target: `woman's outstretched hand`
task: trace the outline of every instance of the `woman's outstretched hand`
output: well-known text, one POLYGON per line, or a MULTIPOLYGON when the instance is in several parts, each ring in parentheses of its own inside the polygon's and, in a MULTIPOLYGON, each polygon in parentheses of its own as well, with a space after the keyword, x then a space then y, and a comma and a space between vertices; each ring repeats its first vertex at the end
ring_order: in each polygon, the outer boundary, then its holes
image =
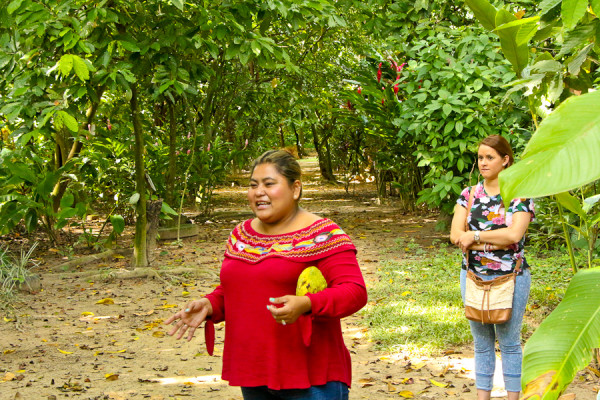
POLYGON ((311 302, 309 297, 305 296, 286 295, 282 297, 269 299, 273 305, 267 305, 267 308, 271 313, 276 322, 280 323, 283 325, 294 323, 301 315, 311 311, 311 302), (277 307, 278 304, 282 304, 284 306, 277 307))
POLYGON ((167 333, 172 336, 177 334, 177 339, 181 339, 187 332, 187 340, 190 341, 193 337, 196 330, 206 319, 206 317, 212 315, 212 306, 209 300, 205 298, 199 300, 195 300, 187 304, 186 308, 182 309, 165 321, 165 324, 170 324, 175 321, 177 321, 171 330, 167 333))

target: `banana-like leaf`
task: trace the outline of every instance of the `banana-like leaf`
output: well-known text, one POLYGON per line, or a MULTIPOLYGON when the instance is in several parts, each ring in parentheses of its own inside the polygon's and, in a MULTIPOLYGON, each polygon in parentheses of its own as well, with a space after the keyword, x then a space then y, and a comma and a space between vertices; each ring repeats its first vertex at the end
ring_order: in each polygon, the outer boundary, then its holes
POLYGON ((475 16, 480 22, 484 28, 490 31, 496 28, 496 15, 497 11, 495 7, 485 0, 465 0, 465 2, 473 12, 475 16))
POLYGON ((592 349, 600 347, 600 278, 600 267, 581 271, 574 275, 562 301, 558 306, 542 323, 527 342, 524 349, 523 372, 522 379, 525 389, 521 399, 552 400, 557 399, 563 391, 571 382, 577 372, 587 366, 592 358, 592 349))
POLYGON ((528 143, 520 161, 500 173, 499 178, 502 197, 505 199, 542 197, 567 191, 584 185, 600 178, 600 107, 600 90, 579 96, 574 96, 566 100, 543 121, 528 143))
POLYGON ((590 3, 591 7, 593 11, 596 15, 600 15, 600 0, 591 0, 590 3))
POLYGON ((496 32, 499 36, 502 50, 505 56, 510 62, 517 75, 521 77, 521 71, 524 69, 528 62, 529 54, 529 50, 526 43, 519 44, 518 40, 522 40, 519 36, 519 32, 521 28, 520 24, 516 25, 510 24, 517 20, 516 16, 505 10, 501 9, 496 14, 496 32), (506 28, 501 27, 506 24, 506 28))

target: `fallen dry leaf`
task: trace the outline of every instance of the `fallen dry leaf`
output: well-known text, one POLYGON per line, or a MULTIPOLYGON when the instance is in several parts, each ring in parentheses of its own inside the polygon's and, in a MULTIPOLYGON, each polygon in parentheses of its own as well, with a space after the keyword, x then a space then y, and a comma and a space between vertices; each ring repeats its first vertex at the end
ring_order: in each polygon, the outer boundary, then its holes
MULTIPOLYGON (((166 309, 178 307, 178 305, 172 304, 165 304, 161 306, 158 308, 166 309)), ((218 284, 217 285, 218 287, 218 284)))
POLYGON ((66 351, 62 350, 59 348, 57 348, 59 352, 61 352, 63 354, 68 354, 66 355, 70 354, 73 354, 73 352, 66 351))
POLYGON ((398 393, 400 397, 405 398, 414 398, 414 396, 413 392, 404 390, 398 393))
POLYGON ((444 383, 436 381, 433 379, 428 380, 434 385, 439 387, 444 388, 448 387, 451 384, 447 383, 444 383))
POLYGON ((446 366, 442 368, 439 372, 435 373, 434 376, 439 377, 444 377, 446 373, 447 373, 450 368, 450 364, 447 364, 446 366))
POLYGON ((573 393, 569 393, 571 394, 566 394, 559 397, 558 400, 572 400, 576 399, 576 395, 573 393))
POLYGON ((388 382, 386 382, 388 387, 388 391, 391 392, 395 392, 397 390, 392 383, 388 382))
POLYGON ((359 380, 359 384, 364 388, 365 387, 373 386, 375 381, 375 379, 373 378, 364 378, 359 380))
POLYGON ((11 381, 16 379, 16 375, 10 372, 7 372, 3 378, 3 380, 4 382, 11 381))
POLYGON ((105 377, 107 381, 113 381, 118 380, 119 376, 119 374, 115 374, 109 373, 110 374, 106 374, 105 377))
POLYGON ((600 378, 600 371, 597 369, 590 366, 587 367, 587 368, 598 377, 600 378))
POLYGON ((105 298, 96 302, 96 304, 103 304, 105 305, 114 304, 114 299, 110 298, 105 298))

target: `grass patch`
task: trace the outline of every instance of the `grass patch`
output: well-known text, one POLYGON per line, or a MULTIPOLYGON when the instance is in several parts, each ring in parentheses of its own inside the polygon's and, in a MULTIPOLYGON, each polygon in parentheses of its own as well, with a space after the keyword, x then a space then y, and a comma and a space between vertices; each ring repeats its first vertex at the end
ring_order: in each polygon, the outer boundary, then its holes
MULTIPOLYGON (((457 249, 438 247, 436 253, 429 250, 411 248, 407 254, 414 254, 399 260, 386 260, 381 262, 378 271, 379 282, 369 289, 369 303, 361 312, 364 317, 363 323, 370 328, 371 339, 377 344, 378 348, 389 351, 401 350, 415 354, 430 355, 438 355, 447 349, 471 343, 472 339, 468 322, 464 316, 459 284, 460 264, 460 254, 457 249)), ((523 330, 524 339, 528 338, 545 317, 555 308, 563 297, 572 275, 567 254, 556 252, 527 253, 527 259, 532 269, 532 285, 523 330)), ((397 243, 403 247, 406 243, 397 243)))
POLYGON ((459 285, 460 264, 458 254, 442 250, 418 257, 383 261, 378 269, 379 282, 369 290, 370 303, 363 309, 364 323, 370 327, 372 340, 376 342, 380 348, 391 350, 402 350, 422 354, 437 354, 451 347, 470 342, 471 336, 467 321, 464 317, 459 285))

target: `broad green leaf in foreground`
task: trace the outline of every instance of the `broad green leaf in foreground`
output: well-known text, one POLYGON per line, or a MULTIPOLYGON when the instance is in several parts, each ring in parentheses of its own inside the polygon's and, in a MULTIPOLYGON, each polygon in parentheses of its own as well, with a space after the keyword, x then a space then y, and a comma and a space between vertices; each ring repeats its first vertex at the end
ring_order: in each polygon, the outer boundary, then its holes
POLYGON ((558 398, 562 392, 571 382, 577 372, 587 366, 592 358, 592 349, 600 347, 600 280, 600 267, 581 271, 574 275, 562 301, 554 311, 545 319, 525 345, 524 352, 522 384, 526 386, 521 400, 531 399, 553 400, 558 398))
POLYGON ((473 12, 473 13, 480 22, 484 28, 491 31, 496 27, 496 15, 497 11, 495 7, 491 5, 488 1, 484 0, 465 0, 465 2, 473 12))
POLYGON ((520 43, 524 40, 527 40, 527 34, 523 35, 518 35, 522 27, 527 26, 522 24, 514 24, 517 20, 514 15, 505 10, 501 9, 496 13, 496 27, 495 32, 499 35, 502 50, 505 56, 511 63, 515 72, 520 76, 522 71, 528 63, 529 51, 526 43, 520 43))
POLYGON ((562 103, 554 112, 544 119, 526 147, 521 161, 501 172, 499 176, 502 197, 505 199, 542 197, 568 191, 591 182, 600 178, 600 108, 600 92, 592 92, 579 96, 573 96, 562 103))

